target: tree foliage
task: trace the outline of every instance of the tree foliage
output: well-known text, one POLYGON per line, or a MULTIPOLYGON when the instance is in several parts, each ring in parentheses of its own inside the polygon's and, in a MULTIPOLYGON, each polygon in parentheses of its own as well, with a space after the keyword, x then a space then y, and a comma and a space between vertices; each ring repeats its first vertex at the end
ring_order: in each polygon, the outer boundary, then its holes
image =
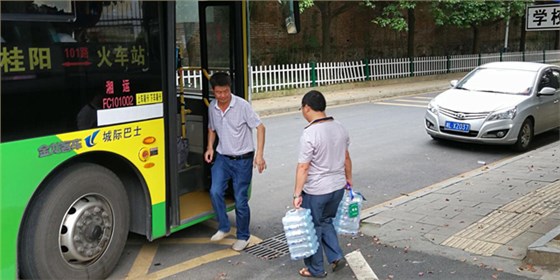
POLYGON ((495 1, 473 0, 469 1, 457 0, 441 0, 432 2, 432 12, 436 25, 450 25, 462 28, 470 28, 480 26, 483 24, 500 20, 513 16, 523 16, 525 9, 525 4, 533 1, 518 0, 502 1, 495 1))
POLYGON ((301 0, 300 3, 300 10, 303 11, 313 6, 317 7, 320 12, 321 20, 322 46, 322 58, 327 58, 331 51, 331 33, 330 35, 332 21, 337 17, 355 7, 358 2, 354 1, 323 1, 305 0, 301 0))
MULTIPOLYGON (((396 1, 387 2, 385 6, 383 7, 381 16, 375 18, 372 22, 382 27, 386 27, 398 31, 408 31, 409 29, 408 23, 406 17, 406 11, 411 9, 415 9, 418 1, 408 0, 400 0, 396 1)), ((376 6, 373 1, 365 0, 365 5, 375 9, 376 6)))
MULTIPOLYGON (((472 53, 478 53, 479 27, 516 17, 522 17, 525 13, 525 8, 527 4, 535 3, 533 0, 495 0, 491 1, 483 0, 435 0, 431 2, 430 7, 435 24, 439 26, 451 26, 461 28, 469 28, 473 31, 472 53)), ((373 0, 361 0, 360 4, 364 5, 373 9, 381 8, 381 15, 374 18, 372 22, 382 27, 401 32, 408 32, 408 43, 409 55, 413 55, 414 51, 414 25, 414 13, 419 1, 409 0, 379 1, 373 0)), ((300 0, 300 9, 303 11, 311 7, 316 6, 321 11, 323 36, 329 33, 331 19, 348 10, 350 7, 349 3, 355 1, 343 1, 335 7, 335 1, 326 1, 300 0)), ((323 37, 323 52, 330 50, 330 42, 323 37)))
POLYGON ((453 0, 441 0, 432 2, 431 8, 434 19, 436 25, 443 26, 455 26, 459 28, 471 28, 473 32, 473 39, 472 52, 476 54, 479 50, 478 44, 479 40, 479 28, 484 25, 511 18, 513 16, 522 16, 525 11, 525 4, 533 2, 524 0, 496 1, 473 0, 469 1, 453 0))

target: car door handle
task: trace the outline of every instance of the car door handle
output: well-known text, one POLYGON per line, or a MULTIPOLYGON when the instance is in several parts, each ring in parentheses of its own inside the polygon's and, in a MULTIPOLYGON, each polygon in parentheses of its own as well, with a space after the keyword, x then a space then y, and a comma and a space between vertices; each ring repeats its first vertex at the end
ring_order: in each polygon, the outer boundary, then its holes
POLYGON ((555 99, 553 103, 555 104, 559 103, 559 102, 558 98, 556 101, 555 99))

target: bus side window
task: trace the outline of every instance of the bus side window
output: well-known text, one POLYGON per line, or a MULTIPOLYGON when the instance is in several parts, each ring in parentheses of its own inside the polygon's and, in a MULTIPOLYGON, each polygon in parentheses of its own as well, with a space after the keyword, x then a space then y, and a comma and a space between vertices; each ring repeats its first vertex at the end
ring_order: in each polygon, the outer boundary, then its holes
POLYGON ((20 45, 25 44, 35 45, 40 44, 47 44, 59 42, 59 37, 51 23, 45 22, 18 22, 4 21, 2 24, 2 35, 7 43, 20 45))

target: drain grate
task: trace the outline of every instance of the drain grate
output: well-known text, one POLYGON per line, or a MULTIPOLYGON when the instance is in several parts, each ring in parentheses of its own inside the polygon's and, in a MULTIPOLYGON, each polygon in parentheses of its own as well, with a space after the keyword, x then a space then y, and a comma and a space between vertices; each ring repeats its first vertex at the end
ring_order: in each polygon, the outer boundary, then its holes
POLYGON ((245 248, 245 252, 253 255, 260 258, 268 260, 273 259, 284 256, 284 255, 289 254, 289 250, 285 236, 284 231, 259 243, 246 249, 245 248))

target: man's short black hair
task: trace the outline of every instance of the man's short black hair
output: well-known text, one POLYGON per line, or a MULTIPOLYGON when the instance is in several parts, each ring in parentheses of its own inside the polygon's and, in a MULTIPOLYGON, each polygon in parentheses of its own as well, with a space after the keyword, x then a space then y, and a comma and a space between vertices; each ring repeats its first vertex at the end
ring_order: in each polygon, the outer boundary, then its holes
POLYGON ((214 88, 216 86, 231 86, 231 79, 228 73, 224 72, 218 72, 211 75, 210 82, 212 88, 214 88))
POLYGON ((306 105, 308 105, 312 110, 321 112, 325 111, 326 106, 326 102, 325 98, 322 93, 316 90, 311 90, 304 95, 302 99, 302 107, 306 105))

